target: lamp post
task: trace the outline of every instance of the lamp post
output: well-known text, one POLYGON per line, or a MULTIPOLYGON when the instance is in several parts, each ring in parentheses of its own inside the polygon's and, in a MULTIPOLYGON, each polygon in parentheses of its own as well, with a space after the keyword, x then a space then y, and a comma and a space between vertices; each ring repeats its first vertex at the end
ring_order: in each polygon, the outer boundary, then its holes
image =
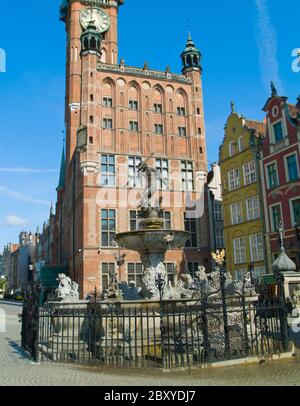
POLYGON ((254 285, 254 280, 253 276, 254 270, 254 264, 252 263, 250 263, 248 270, 250 275, 251 285, 254 285))
POLYGON ((227 272, 225 266, 226 251, 224 250, 220 251, 218 250, 214 253, 213 251, 211 254, 219 270, 220 274, 220 286, 222 305, 223 314, 224 332, 224 337, 225 351, 226 357, 230 358, 230 344, 229 329, 228 316, 226 298, 226 290, 225 286, 226 280, 226 274, 227 272))
MULTIPOLYGON (((250 147, 254 155, 255 159, 255 163, 256 169, 258 186, 262 182, 262 178, 260 168, 261 155, 263 148, 263 136, 255 130, 251 130, 250 137, 250 147)), ((267 231, 265 216, 265 211, 263 195, 261 187, 258 187, 258 193, 260 210, 262 227, 263 235, 263 245, 265 256, 264 263, 265 261, 265 269, 268 270, 269 266, 269 261, 267 253, 267 243, 266 239, 267 231)))
POLYGON ((163 318, 163 290, 165 285, 165 281, 163 277, 161 271, 156 274, 155 280, 155 284, 156 286, 159 291, 159 295, 160 299, 159 298, 160 304, 160 323, 161 341, 161 345, 162 363, 162 367, 164 367, 164 337, 163 318))

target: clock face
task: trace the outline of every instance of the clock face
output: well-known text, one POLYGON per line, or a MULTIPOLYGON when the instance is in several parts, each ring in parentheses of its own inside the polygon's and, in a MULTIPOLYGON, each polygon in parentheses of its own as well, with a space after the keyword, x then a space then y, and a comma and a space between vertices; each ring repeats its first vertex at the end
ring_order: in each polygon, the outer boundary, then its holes
POLYGON ((83 10, 80 15, 80 21, 83 28, 86 29, 89 25, 89 24, 92 20, 94 24, 99 32, 102 33, 107 32, 110 27, 110 19, 108 15, 102 10, 98 8, 88 8, 84 10, 83 10))

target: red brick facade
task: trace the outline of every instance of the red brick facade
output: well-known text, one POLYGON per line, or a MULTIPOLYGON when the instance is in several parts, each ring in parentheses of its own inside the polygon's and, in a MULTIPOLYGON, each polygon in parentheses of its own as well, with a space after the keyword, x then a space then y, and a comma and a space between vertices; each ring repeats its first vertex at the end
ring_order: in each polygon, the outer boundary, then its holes
MULTIPOLYGON (((105 279, 102 274, 103 264, 113 264, 117 268, 115 256, 120 253, 118 248, 104 243, 113 234, 130 230, 130 210, 136 210, 142 188, 133 184, 131 163, 136 159, 144 159, 153 154, 149 161, 152 166, 164 167, 164 174, 168 173, 169 191, 159 192, 164 198, 163 207, 171 215, 171 228, 184 229, 184 214, 190 198, 196 202, 197 243, 190 249, 169 252, 165 261, 174 264, 177 274, 187 268, 187 263, 200 263, 209 267, 210 257, 210 240, 206 200, 204 196, 207 168, 202 83, 202 68, 188 67, 182 75, 175 75, 168 71, 152 71, 146 65, 142 68, 133 68, 125 65, 124 61, 118 64, 118 38, 117 31, 118 9, 117 2, 112 0, 111 5, 98 4, 111 18, 111 27, 105 35, 101 48, 102 54, 101 58, 94 52, 81 53, 81 36, 83 31, 80 22, 80 11, 89 6, 88 1, 71 1, 66 18, 66 27, 68 38, 67 51, 66 122, 66 162, 64 186, 59 188, 53 239, 53 265, 67 264, 71 277, 79 283, 82 298, 96 287, 102 290, 105 279), (190 194, 183 192, 182 186, 186 183, 192 189, 190 194), (112 173, 110 178, 103 170, 106 165, 112 173), (107 209, 113 212, 102 212, 107 209)), ((138 254, 121 250, 121 254, 126 253, 125 263, 119 270, 120 278, 126 280, 129 267, 141 263, 138 254)), ((194 231, 193 221, 188 226, 194 231)))

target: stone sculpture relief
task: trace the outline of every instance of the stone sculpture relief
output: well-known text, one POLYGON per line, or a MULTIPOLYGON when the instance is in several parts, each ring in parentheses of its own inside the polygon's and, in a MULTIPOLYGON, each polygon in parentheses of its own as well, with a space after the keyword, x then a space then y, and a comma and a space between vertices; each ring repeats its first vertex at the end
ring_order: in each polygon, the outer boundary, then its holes
POLYGON ((78 285, 76 282, 72 282, 71 278, 68 277, 64 274, 59 274, 57 280, 59 281, 59 285, 55 292, 55 296, 54 296, 53 300, 62 301, 79 301, 79 298, 78 285))

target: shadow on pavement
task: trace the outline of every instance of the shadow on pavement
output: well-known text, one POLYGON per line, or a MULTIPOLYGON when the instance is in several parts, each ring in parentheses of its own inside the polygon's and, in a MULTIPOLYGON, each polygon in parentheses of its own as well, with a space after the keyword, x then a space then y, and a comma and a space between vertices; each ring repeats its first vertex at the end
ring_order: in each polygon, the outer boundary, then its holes
POLYGON ((7 337, 7 341, 9 345, 13 348, 14 352, 15 355, 20 359, 25 359, 29 361, 33 361, 29 354, 23 350, 20 344, 20 341, 19 343, 8 338, 7 337))

